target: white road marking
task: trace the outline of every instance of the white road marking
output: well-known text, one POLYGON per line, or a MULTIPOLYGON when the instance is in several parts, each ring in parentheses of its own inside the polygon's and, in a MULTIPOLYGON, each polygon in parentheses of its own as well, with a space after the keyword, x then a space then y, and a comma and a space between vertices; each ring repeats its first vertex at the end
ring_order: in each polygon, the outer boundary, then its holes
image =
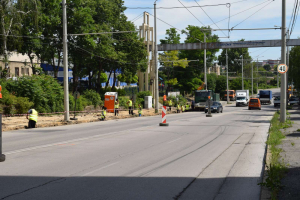
POLYGON ((109 167, 117 164, 118 163, 120 162, 116 162, 111 164, 110 164, 102 167, 93 171, 86 173, 80 176, 86 176, 93 173, 101 170, 109 167))
POLYGON ((173 140, 167 143, 168 144, 175 142, 179 140, 181 140, 181 138, 180 138, 173 140))

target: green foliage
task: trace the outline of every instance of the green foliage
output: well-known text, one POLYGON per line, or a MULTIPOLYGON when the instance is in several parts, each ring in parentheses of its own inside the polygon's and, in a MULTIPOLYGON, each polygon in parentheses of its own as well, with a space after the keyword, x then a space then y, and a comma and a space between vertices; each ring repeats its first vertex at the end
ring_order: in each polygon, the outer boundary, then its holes
POLYGON ((218 76, 216 82, 216 88, 215 92, 218 93, 220 93, 226 90, 227 86, 226 83, 227 79, 226 76, 218 76))
POLYGON ((267 71, 270 71, 271 70, 271 66, 267 64, 262 67, 267 71))
POLYGON ((28 112, 28 110, 32 107, 34 103, 29 101, 29 99, 25 97, 17 97, 16 99, 15 106, 14 104, 16 111, 16 113, 20 114, 24 114, 28 112))
MULTIPOLYGON (((85 107, 85 106, 90 105, 92 104, 89 104, 90 102, 82 96, 81 95, 78 99, 77 97, 76 106, 76 111, 83 111, 85 107)), ((75 99, 74 95, 69 94, 69 109, 70 111, 74 111, 75 107, 75 99)))
POLYGON ((118 97, 120 105, 120 107, 123 107, 124 109, 128 109, 128 107, 127 103, 129 100, 129 98, 127 97, 118 97))
POLYGON ((280 123, 279 118, 280 115, 279 112, 276 112, 271 121, 271 127, 269 133, 269 137, 267 141, 267 143, 271 152, 270 163, 267 167, 267 177, 265 182, 259 184, 268 187, 271 191, 271 197, 272 199, 276 199, 279 191, 283 187, 281 183, 281 179, 282 179, 287 169, 285 164, 279 159, 281 158, 280 154, 283 150, 277 146, 281 144, 283 138, 285 138, 285 135, 279 130, 287 126, 291 126, 291 124, 288 120, 286 123, 280 123))
POLYGON ((172 100, 173 104, 174 107, 175 105, 175 108, 178 104, 183 105, 185 105, 187 103, 187 99, 185 98, 181 95, 180 95, 176 97, 172 96, 168 97, 167 101, 168 100, 172 100), (177 100, 178 98, 178 102, 177 100))
POLYGON ((101 100, 100 94, 93 90, 87 90, 83 93, 83 97, 88 101, 91 103, 88 103, 94 106, 94 108, 98 108, 96 107, 99 106, 103 104, 103 102, 101 100))
POLYGON ((17 81, 9 80, 6 81, 6 89, 13 94, 18 97, 27 97, 30 101, 34 103, 34 107, 39 113, 43 113, 56 112, 64 111, 63 102, 64 97, 63 94, 63 88, 55 79, 50 76, 43 75, 39 76, 34 74, 32 77, 19 77, 17 81))
POLYGON ((178 34, 175 28, 169 28, 171 29, 167 29, 166 32, 167 37, 164 38, 166 39, 162 39, 160 40, 161 44, 179 44, 180 42, 180 34, 178 34))
POLYGON ((152 96, 151 92, 149 91, 142 91, 138 93, 137 96, 136 101, 134 105, 137 109, 138 105, 139 103, 143 108, 144 106, 144 102, 145 96, 152 96))
POLYGON ((290 52, 290 59, 289 57, 290 63, 288 76, 290 77, 287 79, 295 81, 294 82, 294 86, 299 92, 300 88, 300 81, 299 77, 300 71, 300 46, 295 46, 294 48, 293 46, 290 52))

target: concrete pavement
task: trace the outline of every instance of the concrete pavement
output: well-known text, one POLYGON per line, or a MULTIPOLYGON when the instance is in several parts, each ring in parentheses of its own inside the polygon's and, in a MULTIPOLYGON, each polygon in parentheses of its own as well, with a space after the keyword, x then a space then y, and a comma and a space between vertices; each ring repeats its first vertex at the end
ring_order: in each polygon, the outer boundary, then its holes
POLYGON ((167 120, 169 127, 159 127, 161 116, 137 118, 115 121, 110 121, 39 129, 4 132, 3 140, 4 152, 7 156, 7 160, 0 164, 0 199, 146 199, 259 199, 261 187, 257 185, 261 180, 266 139, 270 121, 275 109, 271 106, 263 106, 262 110, 249 110, 245 107, 235 107, 235 104, 224 107, 224 113, 214 114, 212 118, 206 118, 204 112, 193 112, 168 115, 167 120))

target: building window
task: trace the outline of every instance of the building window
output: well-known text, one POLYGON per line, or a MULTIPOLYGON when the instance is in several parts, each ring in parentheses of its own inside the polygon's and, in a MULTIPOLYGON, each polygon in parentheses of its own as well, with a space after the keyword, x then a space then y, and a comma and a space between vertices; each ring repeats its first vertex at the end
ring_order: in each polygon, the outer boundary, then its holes
POLYGON ((25 73, 25 68, 21 68, 21 73, 24 77, 25 73))
POLYGON ((19 67, 15 67, 15 76, 18 77, 19 77, 19 67))
POLYGON ((26 73, 29 77, 29 68, 26 68, 26 73))

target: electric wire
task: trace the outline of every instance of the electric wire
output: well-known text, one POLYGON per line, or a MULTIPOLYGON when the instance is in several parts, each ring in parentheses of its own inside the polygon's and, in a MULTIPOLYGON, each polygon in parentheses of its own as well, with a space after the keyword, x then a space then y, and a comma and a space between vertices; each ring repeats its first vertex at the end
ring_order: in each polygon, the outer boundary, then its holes
MULTIPOLYGON (((266 3, 270 1, 271 0, 267 0, 267 1, 261 3, 251 7, 239 12, 228 17, 216 22, 217 23, 219 23, 230 18, 231 17, 233 17, 242 13, 244 13, 244 12, 252 9, 266 3)), ((210 26, 214 25, 212 24, 210 25, 208 26, 210 26)))
POLYGON ((132 21, 132 22, 136 20, 136 18, 138 18, 142 16, 143 16, 144 12, 140 14, 131 20, 128 21, 132 21))
POLYGON ((193 18, 197 18, 195 19, 202 24, 204 26, 206 25, 200 21, 187 7, 179 0, 178 0, 188 11, 189 12, 195 17, 193 18))
MULTIPOLYGON (((215 25, 216 26, 220 29, 220 28, 214 21, 207 13, 202 7, 200 7, 204 13, 205 13, 208 18, 209 16, 209 18, 215 25)), ((229 37, 229 35, 227 36, 222 30, 222 33, 226 36, 224 37, 229 37)), ((198 0, 193 0, 197 3, 196 4, 200 6, 197 1, 198 0)), ((229 38, 229 40, 230 40, 230 39, 229 38)))
POLYGON ((245 19, 243 20, 239 23, 232 27, 231 29, 233 29, 239 25, 244 22, 251 17, 266 7, 272 3, 274 1, 271 1, 271 2, 265 5, 257 11, 252 14, 245 19))

